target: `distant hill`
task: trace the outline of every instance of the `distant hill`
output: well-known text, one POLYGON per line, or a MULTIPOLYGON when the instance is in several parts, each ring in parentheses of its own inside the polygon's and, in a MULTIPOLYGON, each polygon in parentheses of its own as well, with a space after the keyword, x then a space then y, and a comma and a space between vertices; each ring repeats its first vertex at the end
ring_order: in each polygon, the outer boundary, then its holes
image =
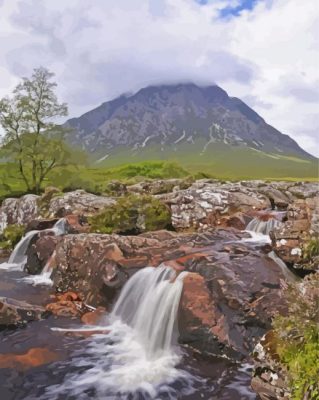
POLYGON ((263 118, 238 98, 230 97, 224 90, 217 86, 201 87, 191 83, 183 84, 152 86, 144 88, 132 95, 124 95, 103 104, 79 117, 68 120, 66 125, 74 129, 69 136, 70 143, 87 151, 95 161, 96 166, 114 166, 119 164, 149 160, 173 160, 196 170, 206 170, 219 176, 286 177, 293 176, 308 177, 317 175, 317 159, 306 152, 290 137, 280 132, 265 122, 263 118))

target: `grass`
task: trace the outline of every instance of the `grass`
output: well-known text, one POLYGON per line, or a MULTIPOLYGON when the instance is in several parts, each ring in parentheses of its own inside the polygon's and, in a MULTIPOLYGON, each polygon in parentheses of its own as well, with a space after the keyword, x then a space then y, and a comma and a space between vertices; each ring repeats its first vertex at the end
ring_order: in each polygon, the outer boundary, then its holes
MULTIPOLYGON (((141 153, 134 153, 124 148, 120 149, 111 157, 101 164, 93 164, 89 166, 69 167, 54 171, 45 182, 43 186, 54 186, 64 191, 82 189, 98 194, 106 192, 108 183, 112 181, 120 181, 127 184, 131 184, 148 179, 186 178, 191 177, 195 179, 204 178, 215 178, 225 180, 245 180, 254 179, 300 181, 318 181, 318 165, 317 160, 312 161, 296 159, 296 157, 283 156, 270 160, 267 154, 250 150, 246 148, 234 148, 221 144, 210 145, 203 154, 199 155, 204 143, 197 143, 193 145, 185 144, 180 146, 178 151, 173 148, 162 151, 158 146, 151 147, 141 153), (133 161, 127 164, 128 160, 133 161)), ((12 196, 19 196, 26 192, 25 184, 19 175, 15 165, 3 162, 0 166, 0 199, 12 196)))
POLYGON ((194 144, 184 143, 175 148, 173 146, 162 149, 160 145, 155 145, 135 151, 123 147, 118 149, 109 157, 101 163, 95 166, 102 168, 112 168, 129 161, 132 163, 143 161, 156 160, 165 160, 172 161, 181 165, 181 167, 192 173, 203 172, 222 179, 267 179, 289 177, 293 179, 318 179, 318 160, 303 159, 292 154, 270 154, 245 147, 232 147, 222 143, 211 143, 203 153, 202 151, 205 145, 205 140, 199 138, 194 144))
POLYGON ((279 356, 281 362, 286 368, 293 400, 307 399, 312 400, 317 400, 319 397, 319 385, 318 381, 319 371, 319 340, 318 317, 318 274, 311 274, 302 283, 288 288, 286 292, 289 308, 289 314, 286 316, 277 316, 273 322, 274 331, 276 336, 276 351, 279 356))

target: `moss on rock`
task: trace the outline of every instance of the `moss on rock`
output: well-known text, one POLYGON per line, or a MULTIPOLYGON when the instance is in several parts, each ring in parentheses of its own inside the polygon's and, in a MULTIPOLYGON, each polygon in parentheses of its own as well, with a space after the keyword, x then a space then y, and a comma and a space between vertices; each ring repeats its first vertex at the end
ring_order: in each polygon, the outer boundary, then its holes
POLYGON ((5 249, 13 249, 18 242, 19 242, 23 235, 25 231, 25 227, 21 225, 17 225, 13 224, 12 225, 8 225, 3 231, 1 235, 0 248, 5 249))
POLYGON ((169 227, 171 223, 171 216, 170 211, 167 206, 154 197, 147 195, 140 195, 130 194, 130 195, 120 198, 115 205, 108 207, 99 214, 90 218, 89 222, 91 226, 91 232, 104 233, 138 234, 143 232, 163 229, 169 227))

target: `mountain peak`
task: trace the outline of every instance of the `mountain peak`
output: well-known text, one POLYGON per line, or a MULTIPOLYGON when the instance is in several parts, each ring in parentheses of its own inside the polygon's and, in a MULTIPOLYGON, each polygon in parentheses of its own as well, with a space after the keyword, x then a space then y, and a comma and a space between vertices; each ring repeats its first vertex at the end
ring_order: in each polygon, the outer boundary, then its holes
POLYGON ((150 157, 164 156, 174 150, 177 159, 180 151, 184 154, 195 152, 200 157, 221 145, 229 150, 240 148, 280 157, 284 155, 306 159, 314 158, 300 148, 296 142, 288 136, 281 133, 266 123, 263 118, 241 100, 234 97, 229 97, 226 91, 216 85, 200 85, 190 82, 150 85, 133 94, 123 95, 102 105, 78 118, 67 121, 67 125, 75 129, 69 138, 72 144, 80 146, 98 158, 102 156, 109 159, 114 158, 120 149, 126 148, 129 154, 135 157, 139 155, 143 158, 147 152, 150 157))

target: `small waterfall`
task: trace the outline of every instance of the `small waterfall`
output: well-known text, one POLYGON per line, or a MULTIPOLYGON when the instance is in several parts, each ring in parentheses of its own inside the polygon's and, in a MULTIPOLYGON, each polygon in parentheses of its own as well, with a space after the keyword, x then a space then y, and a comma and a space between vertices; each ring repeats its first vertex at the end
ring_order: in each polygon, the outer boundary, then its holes
POLYGON ((16 265, 23 264, 24 266, 26 257, 25 254, 28 248, 31 241, 40 231, 38 230, 33 230, 35 231, 31 231, 26 234, 22 238, 19 242, 15 247, 9 258, 8 263, 9 264, 14 264, 16 265))
POLYGON ((123 322, 132 327, 139 341, 145 345, 146 354, 150 357, 156 357, 161 353, 169 351, 172 343, 176 318, 183 286, 183 279, 185 272, 176 277, 176 272, 171 268, 164 266, 160 266, 156 268, 152 267, 144 268, 133 276, 124 287, 111 315, 112 320, 119 318, 123 322))
POLYGON ((54 251, 48 260, 40 274, 36 275, 32 275, 23 278, 20 280, 25 282, 30 283, 34 286, 41 285, 47 285, 51 286, 53 283, 52 279, 51 281, 52 269, 52 265, 55 258, 56 252, 57 251, 54 251))
POLYGON ((280 221, 274 218, 271 218, 266 221, 261 220, 263 219, 256 218, 252 219, 248 224, 246 228, 246 231, 248 231, 263 235, 269 235, 270 232, 281 225, 280 221))
MULTIPOLYGON (((59 399, 57 398, 81 397, 81 394, 94 388, 96 398, 141 399, 176 399, 193 392, 193 386, 194 379, 189 373, 177 366, 181 360, 181 354, 175 350, 174 343, 177 338, 177 328, 176 324, 178 309, 183 287, 183 279, 186 273, 182 272, 177 276, 175 271, 169 267, 162 265, 156 268, 152 267, 143 268, 132 276, 124 286, 109 318, 101 326, 89 326, 81 330, 97 330, 97 334, 79 354, 82 363, 84 352, 86 371, 69 375, 63 383, 46 389, 46 398, 59 399)), ((63 329, 59 331, 71 331, 63 329)))
POLYGON ((35 230, 31 231, 24 235, 17 245, 15 247, 9 258, 8 262, 0 264, 0 269, 15 269, 22 270, 27 262, 27 258, 26 253, 28 249, 30 243, 35 236, 41 232, 45 232, 50 233, 50 232, 57 236, 65 234, 66 230, 66 221, 63 217, 62 219, 58 220, 52 228, 41 231, 39 230, 35 230))

